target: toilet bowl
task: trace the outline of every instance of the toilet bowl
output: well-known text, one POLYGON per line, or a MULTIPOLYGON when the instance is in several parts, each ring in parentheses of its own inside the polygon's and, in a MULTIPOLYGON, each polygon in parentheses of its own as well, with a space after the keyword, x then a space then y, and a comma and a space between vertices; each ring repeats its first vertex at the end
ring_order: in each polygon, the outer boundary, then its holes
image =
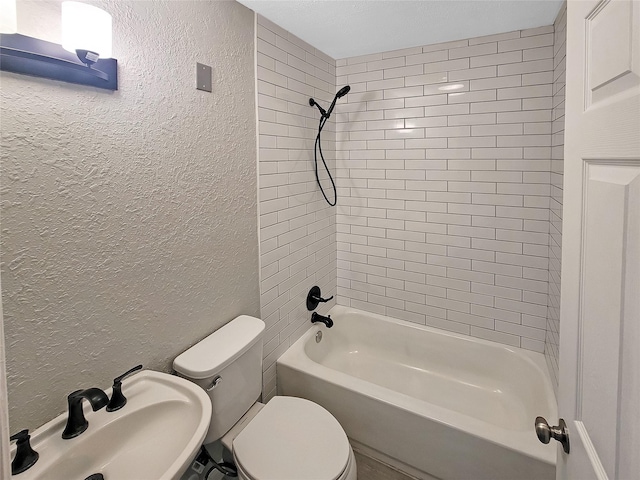
POLYGON ((212 417, 205 444, 220 440, 233 457, 240 480, 356 480, 357 473, 355 458, 347 437, 339 423, 326 409, 306 399, 276 395, 266 405, 259 403, 262 381, 262 340, 265 324, 260 319, 243 315, 233 320, 174 359, 174 370, 180 375, 198 384, 208 392, 212 403, 212 417))
MULTIPOLYGON (((260 410, 252 420, 234 438, 231 443, 231 448, 240 478, 251 480, 282 479, 310 480, 323 479, 340 480, 355 479, 353 454, 346 435, 338 422, 328 411, 316 404, 307 400, 292 397, 276 396, 260 410)), ((223 443, 229 449, 229 439, 223 438, 223 443)))

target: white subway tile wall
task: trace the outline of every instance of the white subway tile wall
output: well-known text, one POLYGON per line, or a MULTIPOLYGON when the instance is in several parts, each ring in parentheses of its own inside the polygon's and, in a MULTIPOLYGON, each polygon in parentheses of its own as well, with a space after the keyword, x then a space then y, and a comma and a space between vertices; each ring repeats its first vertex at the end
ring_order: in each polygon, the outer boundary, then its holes
MULTIPOLYGON (((562 202, 566 5, 552 26, 345 59, 336 61, 258 15, 257 54, 262 315, 266 324, 263 396, 267 400, 276 393, 275 359, 309 327, 304 301, 308 287, 317 283, 327 295, 335 294, 341 304, 544 353, 557 388, 562 202), (323 148, 338 185, 338 209, 327 206, 317 188, 313 168, 313 151, 319 113, 307 104, 310 96, 327 105, 338 88, 349 83, 352 91, 341 100, 323 132, 323 148)), ((325 187, 331 185, 321 169, 320 176, 325 187)))
POLYGON ((565 77, 566 47, 566 2, 559 13, 555 22, 553 99, 552 116, 552 154, 550 176, 551 185, 550 206, 549 265, 549 297, 545 346, 545 354, 554 385, 557 391, 558 381, 560 299, 561 263, 562 229, 564 136, 565 77))
MULTIPOLYGON (((336 61, 259 15, 257 21, 257 88, 258 94, 260 253, 261 263, 261 315, 267 326, 264 341, 263 401, 270 399, 276 392, 276 359, 311 326, 305 301, 308 290, 314 285, 319 285, 326 296, 336 295, 336 218, 334 209, 327 204, 319 191, 315 180, 313 154, 319 119, 319 112, 308 103, 311 96, 325 106, 335 95, 336 61)), ((322 131, 322 148, 331 171, 335 171, 335 124, 331 119, 322 131)), ((320 178, 329 198, 333 200, 330 182, 321 169, 320 178)), ((326 310, 333 305, 333 301, 323 306, 326 310)))
POLYGON ((563 94, 564 44, 552 26, 340 60, 336 64, 336 86, 351 85, 351 92, 338 104, 336 125, 338 197, 337 218, 337 270, 339 303, 365 310, 544 353, 546 342, 552 364, 557 365, 557 315, 558 311, 562 166, 563 94))

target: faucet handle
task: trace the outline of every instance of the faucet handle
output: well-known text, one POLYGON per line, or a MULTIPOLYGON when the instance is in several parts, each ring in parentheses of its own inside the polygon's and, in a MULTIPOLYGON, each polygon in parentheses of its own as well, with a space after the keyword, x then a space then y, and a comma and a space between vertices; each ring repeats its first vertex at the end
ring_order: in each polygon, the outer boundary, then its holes
POLYGON ((117 383, 121 383, 123 379, 137 371, 142 369, 143 365, 140 364, 132 368, 123 374, 118 377, 117 376, 114 380, 114 384, 117 383))
POLYGON ((319 286, 315 286, 310 289, 306 301, 307 310, 312 311, 316 309, 319 303, 325 303, 335 298, 332 296, 326 299, 321 297, 321 291, 319 286))
POLYGON ((26 428, 10 437, 10 441, 16 441, 16 454, 11 464, 11 474, 16 475, 25 471, 35 464, 39 458, 39 454, 33 450, 30 444, 30 436, 26 428))
POLYGON ((112 396, 106 408, 106 412, 111 412, 116 411, 120 409, 125 405, 127 401, 126 397, 122 393, 122 387, 121 383, 123 379, 144 367, 141 365, 137 365, 120 376, 115 378, 113 382, 112 392, 112 396))

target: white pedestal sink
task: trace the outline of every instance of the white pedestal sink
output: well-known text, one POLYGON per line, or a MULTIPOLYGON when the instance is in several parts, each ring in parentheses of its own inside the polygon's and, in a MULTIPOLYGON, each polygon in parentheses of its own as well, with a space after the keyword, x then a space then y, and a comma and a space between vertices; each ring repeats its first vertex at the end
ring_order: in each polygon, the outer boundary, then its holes
MULTIPOLYGON (((61 435, 66 423, 67 411, 31 433, 31 445, 39 454, 39 459, 29 470, 11 477, 17 480, 83 480, 94 473, 101 473, 106 480, 177 480, 196 455, 209 427, 212 406, 206 392, 194 383, 176 376, 148 370, 139 373, 123 381, 122 390, 128 403, 119 411, 107 412, 104 408, 94 413, 86 401, 84 407, 85 417, 89 423, 88 429, 76 438, 63 440, 61 435)), ((15 444, 10 454, 15 455, 15 444)))

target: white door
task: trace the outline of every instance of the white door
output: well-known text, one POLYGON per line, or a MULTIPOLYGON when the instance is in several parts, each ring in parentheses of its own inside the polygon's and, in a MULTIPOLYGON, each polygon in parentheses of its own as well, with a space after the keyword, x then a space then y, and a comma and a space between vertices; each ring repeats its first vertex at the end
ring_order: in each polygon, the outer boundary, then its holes
POLYGON ((559 415, 567 422, 571 451, 568 455, 558 448, 558 479, 582 480, 597 479, 640 479, 640 61, 640 0, 568 0, 567 63, 562 287, 561 296, 559 415))

